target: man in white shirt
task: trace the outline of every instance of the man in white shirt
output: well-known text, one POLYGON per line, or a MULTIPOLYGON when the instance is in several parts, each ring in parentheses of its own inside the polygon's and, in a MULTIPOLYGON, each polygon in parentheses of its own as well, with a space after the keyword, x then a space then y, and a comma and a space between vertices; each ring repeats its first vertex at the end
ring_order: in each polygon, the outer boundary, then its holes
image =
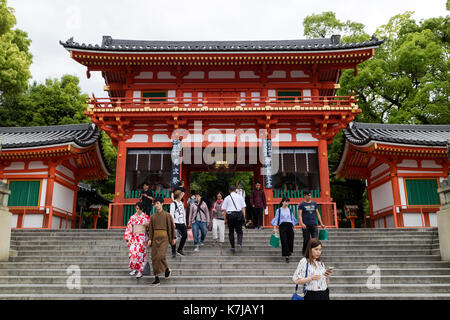
POLYGON ((229 190, 230 194, 225 199, 222 205, 222 211, 225 217, 225 224, 227 224, 229 229, 229 239, 231 246, 230 250, 235 253, 235 247, 234 230, 236 230, 237 236, 237 241, 240 248, 242 248, 242 243, 243 233, 242 228, 245 222, 245 209, 246 205, 244 200, 241 196, 236 193, 236 186, 230 186, 229 190))

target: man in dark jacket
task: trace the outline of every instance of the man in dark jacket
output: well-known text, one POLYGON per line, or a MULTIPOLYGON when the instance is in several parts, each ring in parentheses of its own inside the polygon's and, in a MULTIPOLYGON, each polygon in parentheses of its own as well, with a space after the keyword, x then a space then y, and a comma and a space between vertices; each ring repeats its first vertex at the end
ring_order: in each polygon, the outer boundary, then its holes
POLYGON ((261 188, 261 184, 259 181, 255 183, 255 188, 252 192, 250 198, 250 202, 253 208, 254 208, 253 213, 253 224, 255 228, 259 229, 263 229, 263 211, 265 210, 266 206, 266 198, 264 192, 261 188))

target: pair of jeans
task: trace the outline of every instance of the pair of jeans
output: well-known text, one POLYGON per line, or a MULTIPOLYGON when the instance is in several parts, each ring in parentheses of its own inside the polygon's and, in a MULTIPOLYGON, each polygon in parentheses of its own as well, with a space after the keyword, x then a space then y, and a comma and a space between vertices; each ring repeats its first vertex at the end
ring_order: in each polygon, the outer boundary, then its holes
POLYGON ((254 209, 253 214, 253 226, 256 228, 262 227, 263 225, 263 208, 252 208, 254 209))
POLYGON ((234 231, 236 231, 237 235, 237 239, 238 245, 242 245, 243 233, 242 229, 243 225, 242 216, 242 212, 230 212, 232 213, 227 213, 227 222, 229 230, 229 239, 231 246, 231 248, 235 248, 235 244, 234 231))
POLYGON ((207 223, 205 222, 195 221, 192 225, 193 234, 194 240, 194 245, 198 245, 199 241, 198 240, 199 232, 199 228, 201 232, 201 236, 200 241, 203 243, 206 237, 207 231, 207 223))
MULTIPOLYGON (((175 224, 176 230, 180 231, 181 237, 178 247, 178 251, 182 251, 184 247, 187 237, 187 229, 185 224, 177 224, 177 223, 175 224)), ((176 253, 176 244, 174 245, 172 245, 172 253, 176 253)))
POLYGON ((282 255, 283 257, 287 257, 291 256, 291 252, 293 252, 294 238, 294 233, 293 224, 289 222, 284 222, 279 225, 279 231, 281 243, 282 251, 282 255))
POLYGON ((306 229, 302 229, 303 233, 303 249, 302 253, 304 254, 309 240, 312 238, 317 238, 318 240, 318 230, 317 225, 306 225, 306 229))

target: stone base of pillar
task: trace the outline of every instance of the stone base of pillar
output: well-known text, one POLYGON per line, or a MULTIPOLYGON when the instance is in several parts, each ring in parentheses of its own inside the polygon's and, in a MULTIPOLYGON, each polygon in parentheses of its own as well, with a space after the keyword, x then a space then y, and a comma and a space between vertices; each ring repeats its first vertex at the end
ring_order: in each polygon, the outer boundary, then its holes
POLYGON ((439 192, 441 199, 441 207, 439 212, 437 212, 437 221, 438 227, 439 239, 441 258, 444 261, 450 261, 450 185, 442 183, 439 192))

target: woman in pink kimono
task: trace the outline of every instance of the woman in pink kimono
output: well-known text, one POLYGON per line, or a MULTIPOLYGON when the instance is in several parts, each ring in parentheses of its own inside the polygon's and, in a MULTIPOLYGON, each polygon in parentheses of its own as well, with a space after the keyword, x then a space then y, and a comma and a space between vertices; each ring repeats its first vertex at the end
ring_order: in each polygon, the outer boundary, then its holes
POLYGON ((125 233, 124 238, 127 242, 129 249, 129 257, 130 261, 128 269, 131 271, 130 275, 135 275, 137 272, 136 278, 142 277, 142 273, 144 269, 145 264, 146 252, 146 245, 148 241, 147 231, 150 219, 143 211, 144 208, 142 203, 136 203, 136 212, 128 221, 125 233))

